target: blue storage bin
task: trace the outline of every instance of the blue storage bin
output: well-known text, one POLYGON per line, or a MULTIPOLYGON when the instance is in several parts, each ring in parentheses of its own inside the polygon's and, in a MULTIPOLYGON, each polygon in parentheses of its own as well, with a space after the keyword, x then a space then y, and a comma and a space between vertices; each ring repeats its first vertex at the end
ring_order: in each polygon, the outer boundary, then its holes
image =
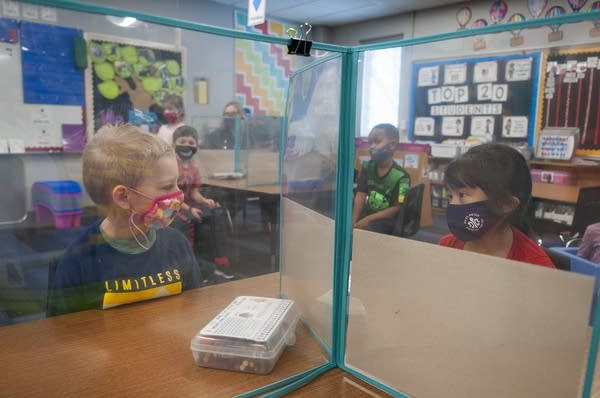
POLYGON ((590 325, 593 324, 598 290, 600 286, 600 264, 595 263, 578 256, 577 255, 578 247, 572 247, 568 248, 562 247, 552 247, 550 250, 568 257, 571 262, 571 272, 575 272, 581 274, 593 276, 595 279, 593 300, 592 303, 589 321, 590 325))

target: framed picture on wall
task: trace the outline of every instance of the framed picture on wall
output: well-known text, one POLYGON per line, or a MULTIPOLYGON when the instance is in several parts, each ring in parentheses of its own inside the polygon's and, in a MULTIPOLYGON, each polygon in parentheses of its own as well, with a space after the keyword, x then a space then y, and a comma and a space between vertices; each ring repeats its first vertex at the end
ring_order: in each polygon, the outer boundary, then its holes
POLYGON ((87 43, 88 63, 85 78, 87 133, 92 134, 105 124, 129 123, 137 125, 145 131, 156 132, 162 122, 162 100, 166 95, 175 94, 183 97, 187 84, 184 71, 185 61, 185 48, 137 40, 87 33, 85 37, 87 43))

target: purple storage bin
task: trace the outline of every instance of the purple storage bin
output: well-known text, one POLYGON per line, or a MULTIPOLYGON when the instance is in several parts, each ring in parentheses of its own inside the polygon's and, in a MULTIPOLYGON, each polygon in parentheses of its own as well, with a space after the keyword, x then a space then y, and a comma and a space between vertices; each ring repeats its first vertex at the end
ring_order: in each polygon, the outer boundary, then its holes
POLYGON ((81 201, 82 191, 79 183, 72 180, 58 180, 56 181, 39 181, 34 183, 32 187, 32 203, 36 217, 36 222, 53 221, 57 229, 65 229, 73 227, 78 227, 80 224, 80 218, 82 211, 81 201))
POLYGON ((532 180, 533 182, 544 183, 556 184, 563 185, 573 185, 575 182, 572 174, 566 171, 556 170, 532 169, 531 172, 532 180))

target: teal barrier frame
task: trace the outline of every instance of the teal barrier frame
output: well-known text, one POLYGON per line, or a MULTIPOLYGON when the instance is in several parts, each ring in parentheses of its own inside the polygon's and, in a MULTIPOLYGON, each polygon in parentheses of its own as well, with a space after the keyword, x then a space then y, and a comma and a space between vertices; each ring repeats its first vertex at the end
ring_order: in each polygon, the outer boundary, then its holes
MULTIPOLYGON (((335 204, 336 219, 334 236, 335 242, 333 284, 333 298, 332 349, 330 362, 310 370, 246 393, 239 397, 248 398, 263 394, 267 397, 277 397, 299 388, 330 369, 337 367, 374 386, 394 396, 407 398, 407 395, 345 365, 345 332, 352 235, 351 220, 352 196, 352 176, 350 172, 353 168, 357 81, 357 66, 359 53, 363 51, 418 45, 479 35, 546 26, 572 23, 600 19, 600 11, 565 14, 561 16, 542 18, 510 23, 490 25, 475 29, 467 29, 427 36, 352 47, 313 42, 313 49, 337 52, 342 54, 342 79, 339 130, 337 181, 337 192, 335 204)), ((125 17, 134 17, 145 22, 239 39, 244 39, 283 45, 289 43, 287 39, 239 31, 172 18, 159 16, 126 9, 97 5, 92 3, 69 0, 28 0, 29 3, 95 14, 104 14, 125 17)), ((600 307, 597 307, 582 393, 582 398, 589 398, 591 391, 600 337, 600 307)), ((283 143, 281 150, 285 150, 283 143)))

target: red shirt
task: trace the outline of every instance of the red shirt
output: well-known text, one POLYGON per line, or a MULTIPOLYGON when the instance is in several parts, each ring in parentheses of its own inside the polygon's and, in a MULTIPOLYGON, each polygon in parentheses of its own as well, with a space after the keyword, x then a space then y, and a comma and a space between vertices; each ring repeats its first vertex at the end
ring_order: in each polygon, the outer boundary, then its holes
MULTIPOLYGON (((516 228, 512 227, 513 237, 513 242, 506 258, 509 259, 528 263, 553 268, 557 268, 544 251, 544 250, 519 230, 516 228)), ((464 249, 464 242, 458 239, 452 234, 447 234, 440 239, 439 244, 443 246, 456 248, 457 249, 464 249)))
POLYGON ((177 182, 178 186, 184 193, 184 201, 189 204, 188 199, 191 200, 190 193, 194 188, 200 188, 202 183, 199 169, 196 163, 193 161, 182 162, 178 157, 177 162, 178 162, 179 176, 177 182))

